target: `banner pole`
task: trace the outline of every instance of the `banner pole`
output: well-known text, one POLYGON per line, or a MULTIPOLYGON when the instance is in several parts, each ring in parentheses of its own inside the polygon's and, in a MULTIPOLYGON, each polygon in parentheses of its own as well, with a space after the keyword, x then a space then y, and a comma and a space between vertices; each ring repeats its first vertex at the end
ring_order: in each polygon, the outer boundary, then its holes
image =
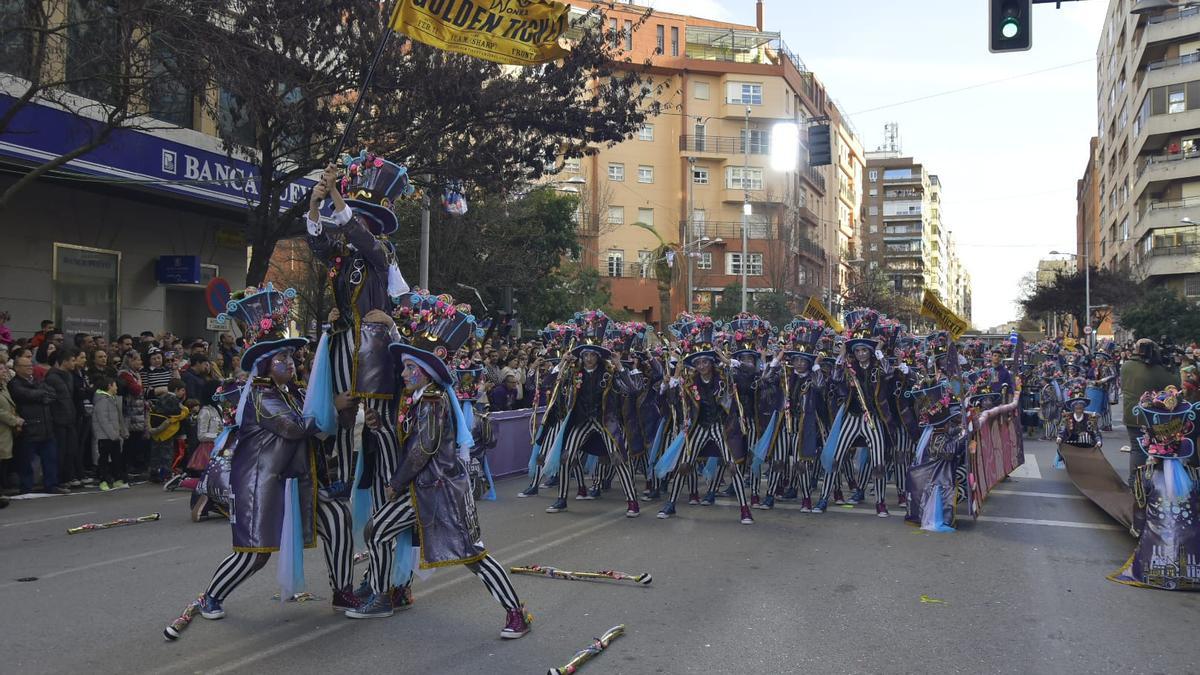
POLYGON ((358 115, 365 100, 378 63, 394 31, 390 27, 390 20, 398 0, 393 0, 388 6, 388 10, 385 16, 384 29, 365 76, 358 90, 358 95, 339 141, 330 156, 330 162, 336 162, 341 153, 349 141, 358 115))

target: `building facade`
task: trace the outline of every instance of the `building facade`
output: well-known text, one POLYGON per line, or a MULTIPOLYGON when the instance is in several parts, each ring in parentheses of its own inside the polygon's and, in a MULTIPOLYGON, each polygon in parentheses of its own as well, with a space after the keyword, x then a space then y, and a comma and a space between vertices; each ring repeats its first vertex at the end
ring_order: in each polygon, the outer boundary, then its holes
MULTIPOLYGON (((857 236, 864 156, 860 142, 819 81, 776 33, 763 30, 761 2, 758 26, 742 25, 656 11, 638 31, 632 30, 646 9, 632 5, 604 3, 610 26, 634 62, 650 61, 651 86, 666 112, 650 120, 633 138, 577 161, 567 161, 556 181, 578 183, 582 206, 581 230, 586 263, 596 266, 611 285, 612 305, 643 321, 657 324, 690 306, 699 313, 713 309, 729 285, 741 283, 744 264, 749 295, 780 291, 800 304, 809 296, 824 297, 847 282, 857 236), (811 168, 805 143, 807 127, 819 123, 830 124, 832 165, 811 168), (662 282, 654 278, 659 238, 685 255, 672 258, 672 278, 662 282), (743 249, 743 216, 746 203, 749 209, 743 249), (664 287, 669 287, 669 312, 662 301, 664 287), (785 167, 776 155, 790 156, 785 167)), ((594 2, 569 0, 577 8, 590 8, 594 2)))
POLYGON ((1167 8, 1133 15, 1134 0, 1111 0, 1097 50, 1097 96, 1098 118, 1095 189, 1098 200, 1098 246, 1086 249, 1102 266, 1126 271, 1153 284, 1169 286, 1189 298, 1200 299, 1200 230, 1193 222, 1200 222, 1200 8, 1188 3, 1171 3, 1167 8))

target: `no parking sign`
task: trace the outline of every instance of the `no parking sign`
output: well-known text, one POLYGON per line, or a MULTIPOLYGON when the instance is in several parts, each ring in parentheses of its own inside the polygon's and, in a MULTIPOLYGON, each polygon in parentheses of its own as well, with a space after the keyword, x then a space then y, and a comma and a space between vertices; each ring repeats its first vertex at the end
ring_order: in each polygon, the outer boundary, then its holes
POLYGON ((224 279, 220 277, 214 277, 205 288, 204 295, 206 302, 211 314, 215 317, 224 311, 231 297, 231 288, 229 283, 224 279))

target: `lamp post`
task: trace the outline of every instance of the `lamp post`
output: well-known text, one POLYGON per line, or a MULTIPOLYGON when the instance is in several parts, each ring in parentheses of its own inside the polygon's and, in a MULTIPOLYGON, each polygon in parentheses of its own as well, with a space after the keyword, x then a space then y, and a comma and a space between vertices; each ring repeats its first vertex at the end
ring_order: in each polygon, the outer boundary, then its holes
POLYGON ((742 222, 742 238, 741 269, 742 273, 741 292, 741 312, 747 312, 748 288, 748 264, 749 260, 748 243, 748 226, 751 209, 748 182, 750 131, 750 121, 751 107, 747 105, 745 119, 745 132, 743 141, 744 151, 744 159, 742 181, 744 196, 742 222))
POLYGON ((1065 255, 1075 258, 1082 258, 1085 270, 1085 337, 1090 349, 1094 344, 1093 332, 1091 324, 1090 283, 1090 267, 1087 248, 1085 245, 1082 257, 1077 254, 1067 252, 1051 251, 1050 255, 1065 255))

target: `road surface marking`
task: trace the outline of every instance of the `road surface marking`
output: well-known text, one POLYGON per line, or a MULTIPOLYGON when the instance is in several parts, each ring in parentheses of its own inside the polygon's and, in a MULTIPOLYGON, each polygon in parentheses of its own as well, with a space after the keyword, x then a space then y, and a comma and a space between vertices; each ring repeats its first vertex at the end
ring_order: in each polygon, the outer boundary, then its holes
POLYGON ((95 511, 82 512, 74 513, 59 516, 2 524, 0 528, 4 528, 18 526, 34 524, 88 515, 96 513, 95 511))
POLYGON ((1127 531, 1127 528, 1117 525, 1097 523, 1088 523, 1068 521, 1033 519, 980 515, 977 520, 984 521, 1017 524, 1024 524, 1100 530, 1127 531))
POLYGON ((1022 478, 1041 479, 1042 475, 1038 461, 1036 456, 1031 453, 1025 453, 1025 463, 1015 469, 1010 475, 1010 477, 1022 478))
POLYGON ((988 495, 1005 495, 1063 499, 1087 500, 1087 497, 1080 495, 1065 494, 1042 492, 1034 492, 1011 490, 1000 490, 992 490, 988 495))
MULTIPOLYGON (((183 549, 183 546, 174 546, 166 548, 150 551, 115 559, 111 560, 98 562, 90 564, 49 573, 37 575, 39 581, 53 578, 64 575, 100 567, 152 556, 183 549)), ((0 584, 0 589, 24 583, 22 582, 11 581, 6 583, 0 584)))

